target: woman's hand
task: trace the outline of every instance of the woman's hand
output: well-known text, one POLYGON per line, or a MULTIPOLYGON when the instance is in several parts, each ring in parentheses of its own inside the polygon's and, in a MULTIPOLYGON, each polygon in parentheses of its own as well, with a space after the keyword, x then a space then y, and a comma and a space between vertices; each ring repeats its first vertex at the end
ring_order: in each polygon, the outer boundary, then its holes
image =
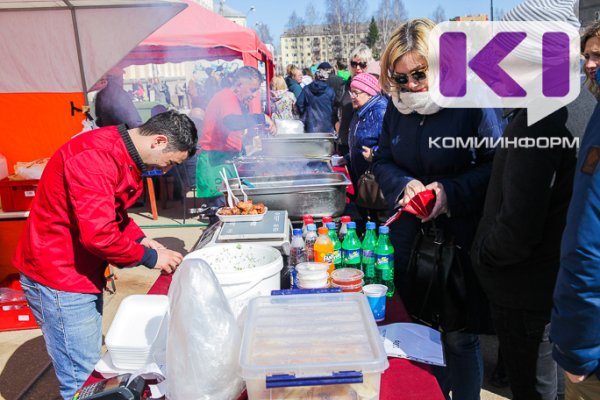
POLYGON ((268 130, 271 135, 276 135, 277 133, 277 129, 276 125, 272 119, 267 115, 265 115, 265 120, 268 130))
POLYGON ((363 152, 362 150, 362 154, 365 160, 369 162, 372 162, 374 153, 372 149, 366 146, 362 146, 363 152))
POLYGON ((447 197, 444 188, 442 184, 438 182, 434 182, 426 186, 425 185, 425 190, 434 190, 436 197, 436 201, 432 211, 428 217, 421 220, 423 223, 427 222, 436 218, 440 215, 448 212, 447 197))
POLYGON ((581 382, 585 380, 586 379, 586 375, 575 375, 565 371, 565 373, 567 377, 571 382, 576 384, 581 382))
POLYGON ((425 186, 419 180, 413 179, 405 186, 404 193, 402 199, 398 202, 401 207, 407 206, 405 205, 417 194, 425 190, 425 186))

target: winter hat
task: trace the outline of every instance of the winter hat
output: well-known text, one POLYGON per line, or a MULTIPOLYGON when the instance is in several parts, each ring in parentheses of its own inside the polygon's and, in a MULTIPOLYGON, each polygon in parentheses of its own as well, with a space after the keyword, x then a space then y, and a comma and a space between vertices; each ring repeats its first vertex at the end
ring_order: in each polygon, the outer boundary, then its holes
POLYGON ((322 63, 318 65, 317 70, 320 69, 322 69, 329 70, 333 68, 330 63, 326 62, 322 62, 322 63))
POLYGON ((351 87, 362 91, 372 96, 376 96, 381 92, 381 88, 379 84, 378 79, 374 76, 368 73, 360 73, 352 78, 351 87))

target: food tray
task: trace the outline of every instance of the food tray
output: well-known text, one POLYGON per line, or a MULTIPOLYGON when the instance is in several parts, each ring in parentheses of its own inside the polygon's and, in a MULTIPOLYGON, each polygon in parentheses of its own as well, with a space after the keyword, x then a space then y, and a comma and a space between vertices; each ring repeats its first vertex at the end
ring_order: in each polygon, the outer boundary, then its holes
POLYGON ((246 215, 219 215, 220 208, 216 214, 220 221, 225 222, 255 222, 263 220, 269 208, 265 207, 265 212, 260 214, 246 215))
POLYGON ((262 155, 266 156, 286 158, 292 157, 311 158, 315 158, 330 157, 334 152, 334 143, 337 137, 333 134, 327 133, 306 133, 302 134, 288 134, 273 136, 265 138, 261 138, 262 151, 262 155))

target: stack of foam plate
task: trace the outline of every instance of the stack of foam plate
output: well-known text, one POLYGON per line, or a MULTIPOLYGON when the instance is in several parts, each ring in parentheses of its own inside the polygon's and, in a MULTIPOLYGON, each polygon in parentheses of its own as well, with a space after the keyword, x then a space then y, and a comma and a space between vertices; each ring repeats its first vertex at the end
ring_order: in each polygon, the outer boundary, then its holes
POLYGON ((150 363, 154 362, 153 355, 155 351, 165 347, 168 324, 167 318, 168 306, 168 297, 163 295, 132 295, 122 301, 106 336, 105 341, 113 363, 116 368, 133 370, 138 369, 150 363))

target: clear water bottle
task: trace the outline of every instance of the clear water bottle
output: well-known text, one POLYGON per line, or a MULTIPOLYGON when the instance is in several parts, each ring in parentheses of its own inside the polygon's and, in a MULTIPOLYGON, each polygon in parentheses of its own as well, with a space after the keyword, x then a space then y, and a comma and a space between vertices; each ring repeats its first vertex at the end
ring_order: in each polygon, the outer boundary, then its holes
POLYGON ((348 231, 347 226, 347 224, 352 221, 351 220, 350 216, 342 216, 341 220, 341 224, 339 232, 339 241, 343 243, 345 237, 348 231))
POLYGON ((327 227, 327 223, 329 223, 333 222, 333 218, 330 216, 325 216, 323 217, 322 218, 322 227, 327 227))
POLYGON ((306 262, 306 251, 301 229, 294 229, 291 244, 288 269, 289 271, 291 287, 296 289, 296 272, 295 268, 299 263, 306 262))
POLYGON ((310 215, 304 215, 303 218, 302 234, 303 238, 305 238, 307 234, 307 226, 314 223, 313 217, 310 215))
POLYGON ((314 261, 314 245, 318 237, 315 223, 307 225, 307 233, 306 237, 305 242, 306 255, 307 261, 312 262, 314 261))

